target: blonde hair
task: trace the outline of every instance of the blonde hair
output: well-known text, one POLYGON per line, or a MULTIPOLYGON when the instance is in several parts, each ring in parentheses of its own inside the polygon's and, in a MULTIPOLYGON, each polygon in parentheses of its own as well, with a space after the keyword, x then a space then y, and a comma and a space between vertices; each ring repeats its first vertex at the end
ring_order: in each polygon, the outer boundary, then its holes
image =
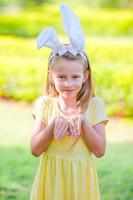
MULTIPOLYGON (((53 69, 54 67, 55 62, 59 61, 58 60, 63 58, 70 61, 73 60, 74 60, 78 61, 82 63, 85 69, 89 71, 89 75, 87 80, 82 84, 82 88, 81 89, 77 95, 77 105, 81 113, 85 111, 88 106, 89 101, 91 97, 95 96, 94 84, 92 78, 91 68, 90 65, 89 60, 86 53, 84 51, 83 53, 85 57, 85 58, 79 54, 75 56, 74 57, 71 53, 67 52, 67 53, 61 56, 60 57, 57 53, 54 57, 52 52, 49 57, 48 67, 48 71, 53 69), (52 60, 51 58, 52 56, 52 60), (86 57, 86 61, 85 59, 86 57)), ((48 95, 54 96, 52 97, 58 96, 58 93, 55 87, 55 85, 50 82, 48 78, 48 73, 47 75, 46 92, 47 96, 48 95)))

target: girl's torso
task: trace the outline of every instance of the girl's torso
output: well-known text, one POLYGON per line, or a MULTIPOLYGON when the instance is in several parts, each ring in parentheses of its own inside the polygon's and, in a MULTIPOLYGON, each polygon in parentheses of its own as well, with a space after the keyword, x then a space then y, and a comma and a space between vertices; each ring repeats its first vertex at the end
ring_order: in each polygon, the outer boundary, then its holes
MULTIPOLYGON (((49 154, 47 155, 62 157, 78 159, 78 158, 83 159, 87 159, 91 157, 91 153, 87 147, 81 135, 82 135, 82 131, 79 137, 65 135, 62 139, 58 139, 58 140, 53 139, 53 140, 48 148, 44 153, 45 154, 49 154)), ((59 108, 57 98, 48 96, 47 117, 47 122, 48 124, 52 122, 56 117, 61 116, 62 116, 62 114, 59 108)), ((91 114, 92 112, 91 105, 91 101, 92 101, 91 99, 87 109, 84 114, 85 116, 88 120, 88 123, 91 127, 92 125, 92 118, 91 114)))

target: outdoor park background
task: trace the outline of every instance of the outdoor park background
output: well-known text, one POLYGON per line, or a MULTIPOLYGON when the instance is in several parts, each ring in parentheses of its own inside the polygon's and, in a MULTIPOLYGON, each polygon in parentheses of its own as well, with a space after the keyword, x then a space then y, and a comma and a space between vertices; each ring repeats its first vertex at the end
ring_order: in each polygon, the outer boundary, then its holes
MULTIPOLYGON (((33 181, 39 162, 39 158, 35 158, 30 154, 29 143, 34 124, 31 114, 33 107, 33 103, 38 96, 43 94, 46 78, 46 69, 49 50, 44 48, 40 50, 36 50, 36 37, 45 26, 54 26, 62 41, 66 41, 67 39, 63 31, 61 19, 59 12, 59 0, 52 0, 46 1, 40 0, 36 1, 30 0, 0 0, 0 98, 0 193, 0 200, 24 200, 29 199, 31 189, 33 181)), ((73 3, 69 0, 64 2, 68 3, 78 15, 82 24, 86 39, 86 52, 88 53, 93 73, 97 95, 104 99, 107 113, 110 118, 110 121, 106 128, 107 142, 107 150, 105 156, 96 160, 101 192, 103 200, 129 200, 133 199, 133 131, 133 70, 133 2, 129 0, 74 0, 73 3)))

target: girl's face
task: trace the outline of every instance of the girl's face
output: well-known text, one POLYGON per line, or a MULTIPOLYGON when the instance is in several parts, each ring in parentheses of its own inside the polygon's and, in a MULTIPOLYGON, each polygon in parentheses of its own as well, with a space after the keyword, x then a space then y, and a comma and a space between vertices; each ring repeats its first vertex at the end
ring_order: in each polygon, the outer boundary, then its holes
POLYGON ((64 58, 60 59, 54 64, 53 71, 52 69, 49 73, 49 78, 51 82, 55 85, 55 87, 59 94, 60 95, 64 98, 76 98, 77 95, 80 90, 81 90, 83 82, 88 78, 89 72, 84 70, 84 66, 79 61, 73 60, 67 60, 64 58))

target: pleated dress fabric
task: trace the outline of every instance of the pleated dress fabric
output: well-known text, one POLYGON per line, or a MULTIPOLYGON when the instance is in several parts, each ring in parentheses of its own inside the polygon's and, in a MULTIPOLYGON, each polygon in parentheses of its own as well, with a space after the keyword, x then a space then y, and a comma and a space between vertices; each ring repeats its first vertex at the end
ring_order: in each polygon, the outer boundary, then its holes
MULTIPOLYGON (((74 137, 65 135, 62 139, 58 140, 53 139, 50 145, 45 152, 41 155, 40 162, 34 181, 32 188, 30 200, 100 200, 100 195, 97 175, 95 163, 93 155, 89 150, 86 145, 82 137, 74 137)), ((33 112, 33 116, 43 121, 47 122, 47 124, 51 123, 54 118, 61 115, 58 105, 56 97, 52 97, 49 95, 47 96, 41 96, 36 100, 35 105, 33 112)), ((106 125, 108 118, 105 112, 104 102, 101 98, 97 97, 92 97, 90 101, 87 109, 84 114, 88 120, 88 123, 91 127, 98 123, 104 121, 106 125)))

